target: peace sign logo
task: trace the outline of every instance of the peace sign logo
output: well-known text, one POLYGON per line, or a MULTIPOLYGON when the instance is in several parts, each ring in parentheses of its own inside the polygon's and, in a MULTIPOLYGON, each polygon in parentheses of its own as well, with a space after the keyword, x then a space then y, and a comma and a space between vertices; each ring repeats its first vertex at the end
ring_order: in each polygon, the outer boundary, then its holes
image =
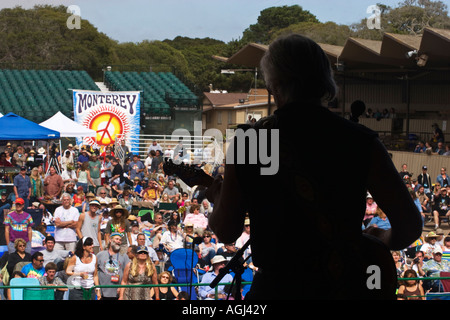
POLYGON ((125 114, 119 110, 113 107, 102 106, 92 111, 92 112, 87 115, 84 121, 84 125, 89 128, 94 130, 97 132, 96 139, 96 144, 104 146, 112 144, 115 142, 117 136, 127 135, 129 131, 129 126, 127 122, 127 118, 125 114))

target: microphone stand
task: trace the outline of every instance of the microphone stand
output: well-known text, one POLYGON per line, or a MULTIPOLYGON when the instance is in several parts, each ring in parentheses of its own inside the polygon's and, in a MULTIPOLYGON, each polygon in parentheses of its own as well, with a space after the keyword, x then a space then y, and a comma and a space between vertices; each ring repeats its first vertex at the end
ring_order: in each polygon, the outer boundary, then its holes
MULTIPOLYGON (((228 262, 226 266, 220 269, 218 274, 216 278, 210 283, 210 288, 215 288, 219 284, 223 277, 231 271, 235 273, 235 277, 232 281, 236 283, 239 291, 241 286, 242 280, 242 275, 244 271, 243 265, 246 260, 243 259, 243 255, 245 251, 250 244, 250 238, 243 246, 243 247, 239 249, 229 262, 228 262)), ((236 300, 241 300, 241 294, 237 294, 236 300)), ((231 293, 232 288, 231 286, 230 291, 231 293)))

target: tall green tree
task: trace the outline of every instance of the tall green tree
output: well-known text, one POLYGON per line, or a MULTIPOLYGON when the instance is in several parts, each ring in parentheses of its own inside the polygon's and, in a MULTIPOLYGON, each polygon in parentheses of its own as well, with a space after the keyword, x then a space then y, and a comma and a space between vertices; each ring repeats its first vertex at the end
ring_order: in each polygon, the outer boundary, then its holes
POLYGON ((90 73, 97 73, 103 64, 115 62, 114 48, 116 43, 104 34, 100 32, 87 20, 81 20, 81 29, 68 29, 67 20, 70 15, 64 6, 53 7, 47 6, 36 6, 32 9, 25 9, 18 7, 11 9, 4 9, 0 11, 0 62, 5 63, 43 64, 81 67, 90 73))
POLYGON ((419 35, 423 33, 424 28, 430 27, 446 29, 450 28, 450 19, 447 6, 442 1, 422 0, 404 0, 395 8, 381 4, 377 4, 381 10, 381 29, 374 29, 370 30, 367 26, 367 19, 364 19, 357 23, 352 24, 351 27, 355 37, 377 40, 381 40, 384 33, 394 33, 415 35, 419 35))
POLYGON ((319 22, 315 15, 306 10, 303 10, 301 6, 297 5, 291 6, 271 7, 261 11, 256 23, 249 26, 243 33, 242 43, 255 42, 264 44, 268 44, 273 34, 279 30, 300 22, 319 22))

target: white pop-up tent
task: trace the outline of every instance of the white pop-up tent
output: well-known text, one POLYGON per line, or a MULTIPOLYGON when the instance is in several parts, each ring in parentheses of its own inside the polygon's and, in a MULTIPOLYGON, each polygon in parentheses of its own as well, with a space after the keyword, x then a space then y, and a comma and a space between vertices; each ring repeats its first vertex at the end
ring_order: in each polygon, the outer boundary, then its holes
POLYGON ((96 137, 96 131, 85 127, 81 125, 67 117, 65 115, 58 111, 55 115, 40 124, 41 126, 60 132, 60 137, 96 137))

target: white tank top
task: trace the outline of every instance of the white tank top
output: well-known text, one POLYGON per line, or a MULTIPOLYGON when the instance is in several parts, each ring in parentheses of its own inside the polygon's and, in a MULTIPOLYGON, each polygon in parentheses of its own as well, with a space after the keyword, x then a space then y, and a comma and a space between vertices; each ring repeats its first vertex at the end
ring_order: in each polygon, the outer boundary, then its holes
POLYGON ((87 272, 88 274, 88 278, 83 280, 81 276, 75 276, 73 279, 72 284, 75 286, 80 286, 87 289, 87 288, 91 288, 94 284, 93 274, 94 274, 96 263, 96 257, 97 256, 93 255, 92 261, 88 264, 83 263, 77 255, 76 258, 76 263, 74 268, 74 272, 76 273, 83 272, 87 272))

